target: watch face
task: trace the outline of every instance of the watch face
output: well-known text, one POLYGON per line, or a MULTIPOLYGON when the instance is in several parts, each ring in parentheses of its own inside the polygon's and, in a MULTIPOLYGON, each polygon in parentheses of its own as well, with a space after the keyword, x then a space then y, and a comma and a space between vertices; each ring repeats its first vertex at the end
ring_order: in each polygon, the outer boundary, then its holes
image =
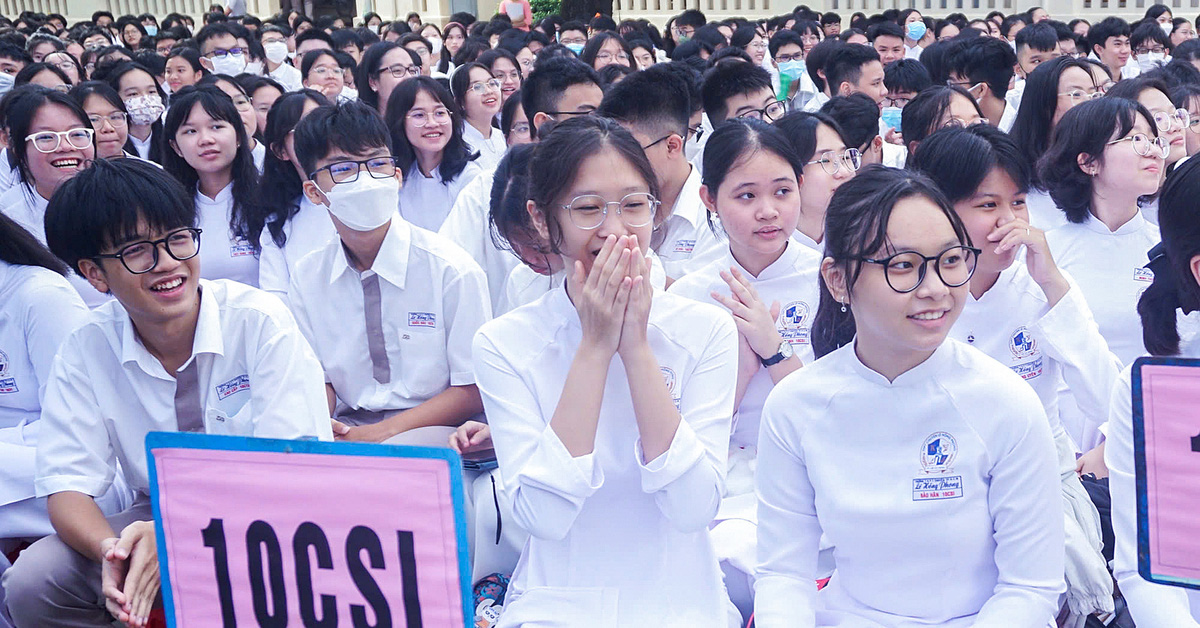
POLYGON ((790 342, 784 341, 781 345, 779 351, 780 355, 782 355, 784 359, 788 359, 793 356, 794 353, 793 348, 790 342))

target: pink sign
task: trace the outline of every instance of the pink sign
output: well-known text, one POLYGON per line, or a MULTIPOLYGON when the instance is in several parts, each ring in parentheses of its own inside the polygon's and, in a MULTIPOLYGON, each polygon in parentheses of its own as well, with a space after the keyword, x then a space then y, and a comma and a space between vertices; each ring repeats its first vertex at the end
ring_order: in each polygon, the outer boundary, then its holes
POLYGON ((164 599, 171 624, 183 628, 229 626, 463 626, 467 591, 465 532, 461 520, 462 498, 460 473, 449 450, 235 438, 188 434, 153 434, 147 443, 153 462, 155 516, 159 526, 160 560, 164 567, 164 599), (397 457, 407 451, 424 457, 397 457))
POLYGON ((1144 461, 1144 477, 1138 477, 1139 497, 1139 564, 1144 577, 1160 582, 1200 587, 1200 516, 1196 515, 1200 499, 1200 367, 1143 358, 1140 362, 1140 400, 1135 385, 1135 444, 1139 444, 1139 458, 1144 461), (1141 423, 1142 439, 1138 442, 1137 427, 1141 423), (1136 411, 1141 406, 1141 417, 1136 411))

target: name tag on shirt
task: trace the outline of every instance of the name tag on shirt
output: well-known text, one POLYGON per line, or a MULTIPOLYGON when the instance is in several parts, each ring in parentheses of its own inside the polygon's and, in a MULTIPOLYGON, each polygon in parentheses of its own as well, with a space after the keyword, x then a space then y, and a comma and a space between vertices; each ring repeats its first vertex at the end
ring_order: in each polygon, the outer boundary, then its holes
POLYGON ((941 477, 913 478, 913 488, 912 501, 929 501, 959 498, 963 496, 962 476, 945 476, 941 477))
POLYGON ((254 252, 253 248, 249 242, 243 239, 238 239, 231 243, 230 252, 231 257, 253 256, 254 252))
POLYGON ((1141 282, 1152 283, 1154 279, 1154 272, 1148 269, 1139 267, 1134 269, 1134 280, 1141 282))
POLYGON ((436 316, 434 313, 422 312, 409 312, 408 317, 408 326, 418 328, 436 328, 436 316))
POLYGON ((693 252, 696 241, 695 239, 682 239, 676 241, 673 250, 674 253, 685 253, 689 254, 693 252))
POLYGON ((239 392, 250 390, 250 381, 247 374, 243 374, 217 386, 216 389, 218 400, 223 400, 239 392))
POLYGON ((0 394, 10 394, 19 392, 15 377, 9 375, 9 360, 7 355, 2 351, 0 351, 0 394))

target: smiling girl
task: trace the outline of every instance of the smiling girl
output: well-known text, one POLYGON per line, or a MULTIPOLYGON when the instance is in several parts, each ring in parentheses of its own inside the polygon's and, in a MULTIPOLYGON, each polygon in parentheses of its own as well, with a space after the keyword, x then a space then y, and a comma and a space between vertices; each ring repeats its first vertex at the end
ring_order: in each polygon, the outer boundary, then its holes
POLYGON ((451 80, 451 90, 454 94, 455 100, 464 113, 463 139, 471 150, 480 154, 476 161, 485 171, 494 169, 508 147, 503 136, 492 124, 501 107, 501 81, 492 77, 487 67, 479 63, 472 63, 458 70, 451 80))

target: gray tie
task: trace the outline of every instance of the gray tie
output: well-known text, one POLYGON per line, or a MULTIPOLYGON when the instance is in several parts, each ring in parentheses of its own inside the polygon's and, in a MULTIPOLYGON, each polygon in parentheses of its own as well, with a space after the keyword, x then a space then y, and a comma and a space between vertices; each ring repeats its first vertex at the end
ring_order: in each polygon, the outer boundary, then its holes
POLYGON ((362 279, 366 330, 369 354, 371 359, 374 379, 379 383, 384 384, 390 382, 390 366, 387 354, 382 323, 382 316, 381 295, 378 274, 373 274, 362 279))
POLYGON ((178 431, 183 432, 195 432, 204 433, 205 429, 199 391, 198 368, 194 361, 188 368, 177 371, 176 376, 176 388, 174 399, 178 431))

